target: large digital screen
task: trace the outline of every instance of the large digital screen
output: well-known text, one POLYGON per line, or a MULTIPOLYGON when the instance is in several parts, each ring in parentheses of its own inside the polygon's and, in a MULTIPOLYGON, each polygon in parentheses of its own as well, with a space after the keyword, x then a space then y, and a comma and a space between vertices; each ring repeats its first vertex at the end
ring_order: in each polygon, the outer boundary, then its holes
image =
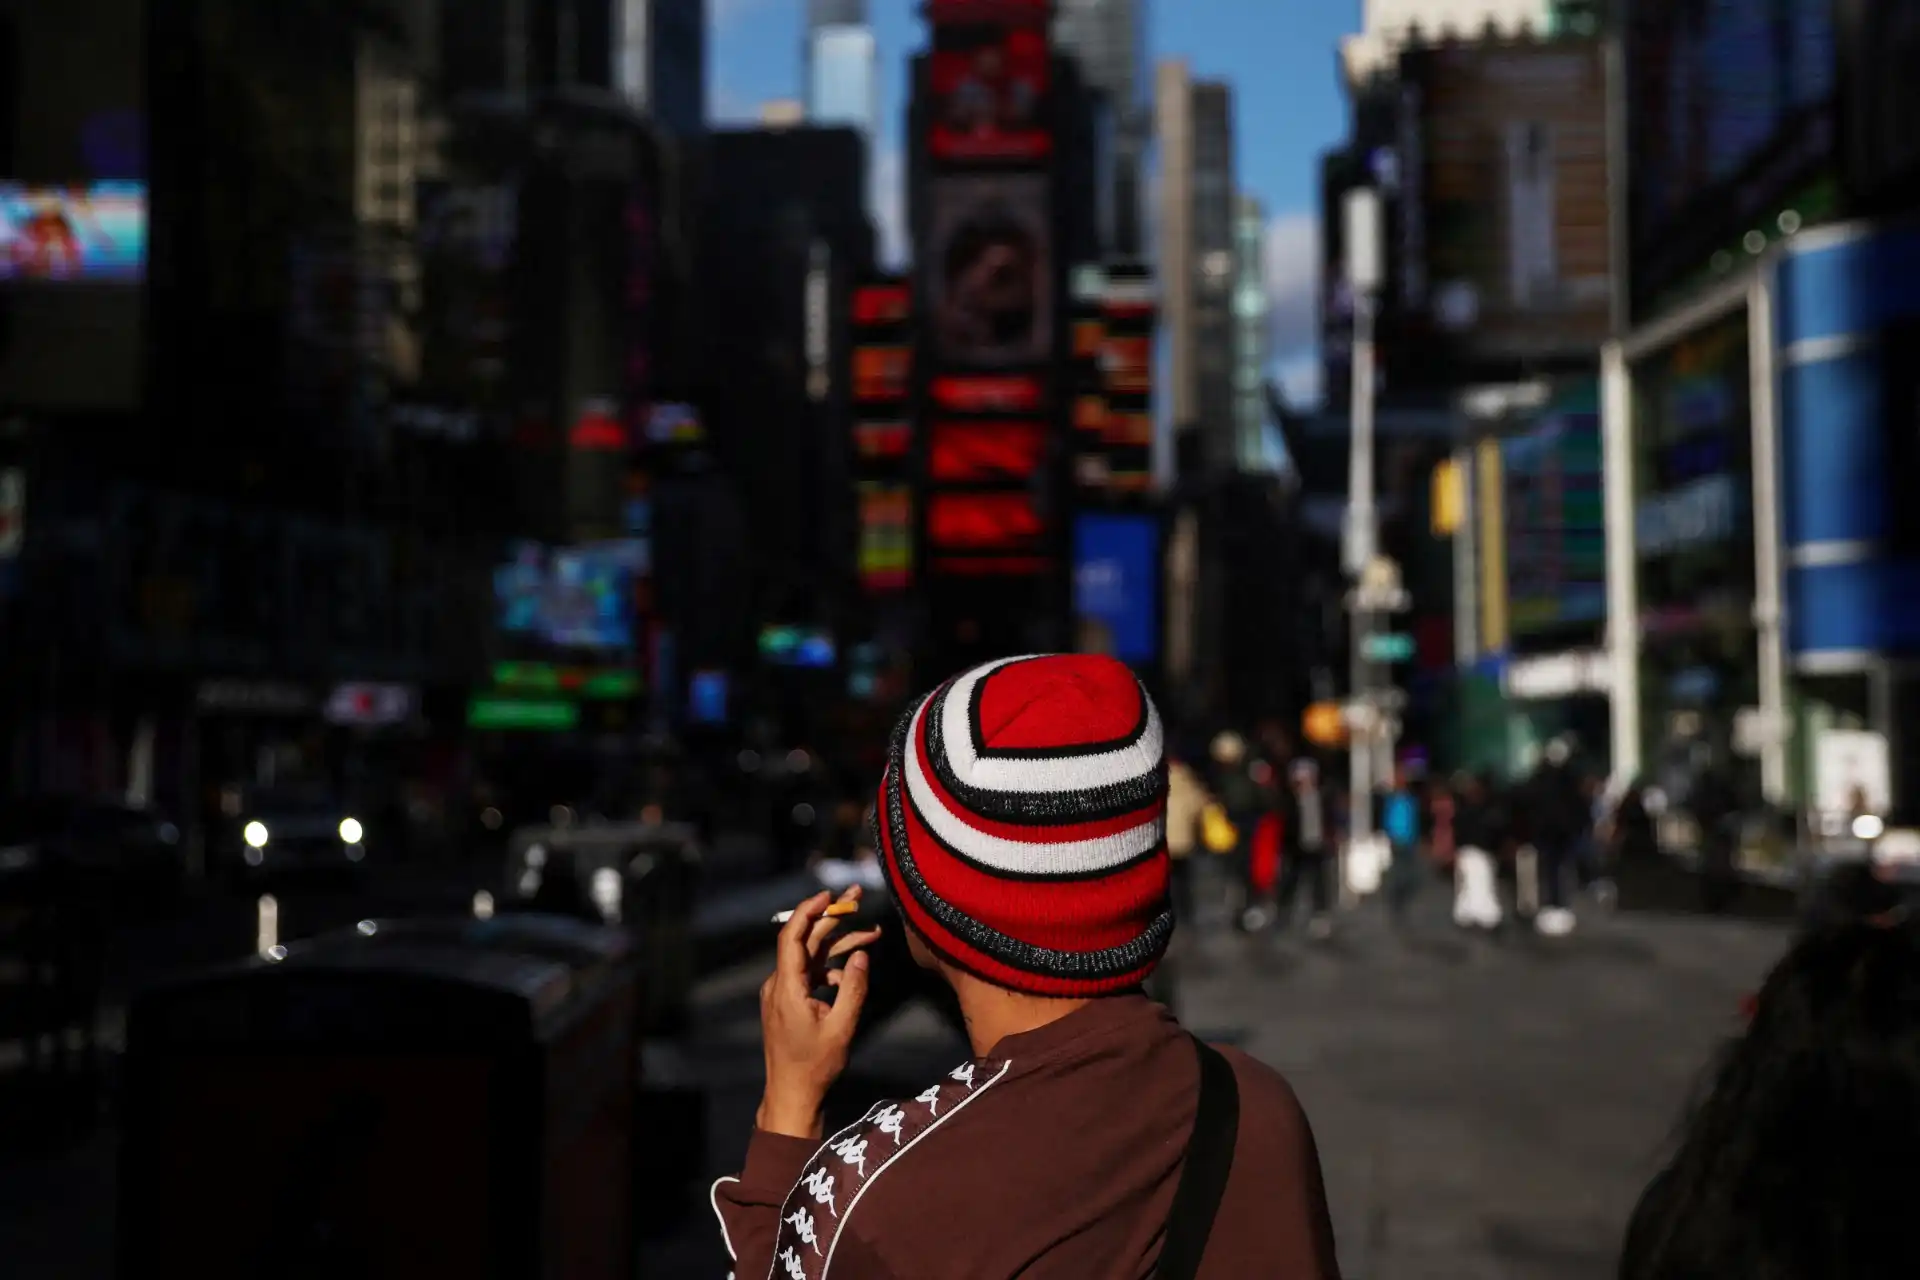
POLYGON ((852 306, 853 323, 858 326, 874 326, 894 324, 906 321, 910 314, 910 292, 905 284, 875 284, 861 287, 855 290, 852 306))
POLYGON ((1028 480, 1041 470, 1046 461, 1047 425, 1036 421, 993 421, 985 422, 934 422, 928 445, 928 477, 936 483, 957 484, 1028 480))
POLYGON ((1045 532, 1045 524, 1033 496, 1028 493, 1002 492, 936 493, 927 498, 927 536, 932 550, 980 553, 1016 552, 1034 549, 1045 532))
POLYGON ((854 399, 860 402, 891 402, 906 399, 911 369, 911 349, 904 347, 859 347, 853 352, 854 399))
POLYGON ((934 112, 928 150, 936 159, 952 161, 1038 160, 1050 153, 1052 141, 1045 114, 1050 56, 1046 33, 1042 30, 984 27, 941 33, 929 60, 929 79, 934 112))
POLYGON ((1516 635, 1544 632, 1569 624, 1597 623, 1606 617, 1605 543, 1600 424, 1597 411, 1597 390, 1589 386, 1548 412, 1538 424, 1502 442, 1502 460, 1510 632, 1516 635))
POLYGON ((1020 413, 1036 411, 1044 407, 1047 398, 1040 378, 1029 375, 1004 376, 943 376, 932 379, 931 395, 936 405, 945 410, 958 413, 1020 413))
POLYGON ((1084 623, 1093 623, 1103 635, 1105 650, 1126 663, 1151 664, 1158 656, 1160 567, 1158 522, 1152 515, 1080 515, 1074 526, 1074 613, 1084 623))
POLYGON ((1052 256, 1049 181, 1044 174, 941 175, 931 181, 932 212, 927 266, 928 296, 938 358, 943 365, 984 368, 1042 364, 1050 358, 1053 337, 1052 256))
POLYGON ((516 544, 507 563, 495 571, 498 627, 504 634, 559 648, 630 649, 635 645, 634 583, 650 571, 647 543, 639 539, 626 539, 551 550, 534 543, 516 544))
POLYGON ((0 281, 88 281, 137 282, 144 276, 147 238, 146 184, 129 181, 110 181, 70 187, 33 186, 0 182, 0 281))
POLYGON ((857 456, 864 461, 887 461, 905 458, 910 451, 912 438, 910 425, 903 421, 859 422, 854 425, 854 434, 857 456))

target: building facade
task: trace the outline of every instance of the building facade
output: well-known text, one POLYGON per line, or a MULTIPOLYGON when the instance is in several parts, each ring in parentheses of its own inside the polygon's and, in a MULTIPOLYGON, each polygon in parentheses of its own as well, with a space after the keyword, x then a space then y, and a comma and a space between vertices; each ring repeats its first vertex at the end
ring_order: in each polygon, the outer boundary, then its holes
POLYGON ((1270 351, 1270 308, 1265 275, 1266 212, 1259 199, 1243 194, 1237 197, 1235 215, 1235 272, 1232 308, 1234 320, 1233 382, 1235 398, 1235 458, 1241 470, 1258 470, 1268 465, 1268 408, 1266 396, 1267 367, 1270 351))
POLYGON ((1148 53, 1148 17, 1144 0, 1061 0, 1055 11, 1053 36, 1057 49, 1076 60, 1085 86, 1100 98, 1105 119, 1101 189, 1099 193, 1101 238, 1109 255, 1136 258, 1146 247, 1145 201, 1147 196, 1146 175, 1154 128, 1151 97, 1153 72, 1148 53))
POLYGON ((809 121, 817 126, 843 126, 857 129, 871 144, 878 121, 878 81, 876 43, 863 0, 809 0, 804 73, 806 114, 809 121))
POLYGON ((652 118, 662 130, 673 137, 696 137, 705 129, 707 116, 707 0, 609 0, 595 0, 592 16, 606 9, 611 15, 610 47, 611 85, 628 103, 652 118))

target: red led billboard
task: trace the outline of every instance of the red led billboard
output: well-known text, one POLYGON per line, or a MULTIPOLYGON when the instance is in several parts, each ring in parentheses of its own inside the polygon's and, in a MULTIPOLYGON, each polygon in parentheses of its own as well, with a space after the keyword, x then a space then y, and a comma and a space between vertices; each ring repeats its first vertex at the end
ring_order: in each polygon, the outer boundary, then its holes
POLYGON ((1022 413, 1036 411, 1044 407, 1045 393, 1041 379, 1035 375, 981 376, 948 375, 934 378, 931 388, 932 398, 940 408, 957 413, 1022 413))
POLYGON ((1046 454, 1046 424, 1032 421, 1001 421, 993 422, 936 422, 930 432, 927 473, 931 480, 946 484, 1028 480, 1043 468, 1046 454))
POLYGON ((1045 114, 1050 56, 1045 30, 989 28, 943 33, 928 60, 933 122, 928 147, 935 159, 969 161, 1038 161, 1048 156, 1053 145, 1045 114))
POLYGON ((862 286, 855 291, 852 306, 853 323, 858 326, 874 326, 900 323, 908 319, 910 312, 910 295, 908 287, 903 284, 862 286))
POLYGON ((929 544, 934 550, 975 553, 1012 553, 1032 550, 1044 534, 1044 521, 1030 492, 988 492, 984 493, 937 493, 928 498, 926 527, 929 544))
POLYGON ((857 347, 853 354, 854 397, 856 401, 894 401, 906 398, 911 367, 911 351, 909 347, 857 347))
POLYGON ((906 422, 856 422, 854 429, 856 453, 862 460, 891 460, 905 457, 911 448, 911 428, 906 422))

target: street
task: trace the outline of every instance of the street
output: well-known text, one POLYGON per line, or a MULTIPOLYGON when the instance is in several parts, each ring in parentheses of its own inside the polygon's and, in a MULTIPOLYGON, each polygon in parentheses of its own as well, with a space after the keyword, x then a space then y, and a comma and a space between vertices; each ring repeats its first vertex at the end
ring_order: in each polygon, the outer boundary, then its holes
MULTIPOLYGON (((1207 1038, 1235 1043, 1286 1073, 1316 1129, 1347 1280, 1600 1280, 1611 1276, 1623 1225, 1719 1038, 1735 1028, 1738 1004, 1778 955, 1787 936, 1779 924, 1649 913, 1585 918, 1574 937, 1552 943, 1523 935, 1498 943, 1454 936, 1438 893, 1428 893, 1408 938, 1394 936, 1376 904, 1350 914, 1331 942, 1218 939, 1179 941, 1181 1015, 1207 1038)), ((760 1085, 756 992, 763 961, 719 973, 704 985, 701 1017, 683 1063, 713 1088, 707 1178, 738 1170, 760 1085)), ((839 1112, 857 1114, 876 1096, 912 1094, 965 1055, 964 1047, 923 1009, 913 1005, 861 1047, 838 1101, 839 1112)), ((646 1275, 703 1278, 727 1274, 716 1231, 702 1204, 675 1236, 648 1247, 646 1275)))

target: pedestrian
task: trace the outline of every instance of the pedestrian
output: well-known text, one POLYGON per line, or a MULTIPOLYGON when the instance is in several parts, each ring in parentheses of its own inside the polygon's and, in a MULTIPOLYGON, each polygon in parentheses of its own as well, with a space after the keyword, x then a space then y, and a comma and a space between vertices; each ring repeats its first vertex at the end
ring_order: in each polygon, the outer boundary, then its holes
POLYGON ((1310 938, 1323 939, 1331 935, 1332 886, 1330 877, 1337 838, 1334 809, 1321 782, 1318 764, 1309 758, 1299 758, 1291 766, 1289 787, 1283 799, 1281 816, 1283 847, 1277 902, 1278 923, 1284 928, 1292 925, 1295 900, 1303 884, 1308 890, 1311 913, 1308 926, 1310 938))
POLYGON ((1337 1278, 1338 1272, 1316 1148, 1308 1121, 1285 1079, 1240 1052, 1204 1046, 1141 992, 1171 938, 1161 725, 1146 692, 1127 667, 1089 654, 994 661, 955 678, 917 705, 896 732, 877 800, 882 862, 912 955, 952 989, 963 1012, 972 1056, 913 1097, 873 1104, 856 1123, 827 1136, 822 1105, 844 1068, 869 981, 871 930, 836 939, 825 893, 802 903, 779 936, 775 971, 761 990, 766 1083, 742 1173, 716 1182, 711 1196, 737 1276, 849 1280, 1070 1280, 1093 1276, 1337 1278))
POLYGON ((1248 915, 1254 908, 1250 881, 1252 843, 1263 807, 1263 799, 1244 738, 1232 730, 1217 734, 1210 747, 1214 771, 1213 791, 1237 835, 1231 859, 1231 878, 1228 891, 1230 916, 1244 929, 1248 915))
POLYGON ((1719 760, 1709 758, 1696 775, 1688 799, 1688 807, 1697 828, 1701 855, 1700 900, 1703 910, 1710 914, 1721 913, 1733 904, 1739 889, 1736 864, 1739 801, 1734 784, 1719 760))
POLYGON ((1387 891, 1389 909, 1395 924, 1403 925, 1420 884, 1419 847, 1421 829, 1420 805, 1409 782, 1405 765, 1396 766, 1390 786, 1381 799, 1381 829, 1390 850, 1389 876, 1387 891))
POLYGON ((1488 932, 1498 929, 1505 918, 1498 890, 1498 876, 1494 853, 1502 839, 1489 785, 1484 777, 1467 774, 1456 780, 1452 828, 1456 848, 1454 874, 1455 892, 1453 914, 1456 925, 1464 929, 1488 932))
POLYGON ((1547 744, 1541 762, 1526 786, 1523 797, 1529 840, 1536 853, 1539 905, 1535 918, 1536 929, 1545 936, 1563 936, 1573 931, 1577 920, 1568 905, 1568 877, 1573 873, 1576 850, 1589 825, 1591 808, 1572 762, 1572 745, 1566 737, 1557 737, 1547 744))
POLYGON ((1854 883, 1859 895, 1805 933, 1767 977, 1742 1035, 1724 1051, 1707 1094, 1686 1120, 1673 1159, 1646 1189, 1629 1223, 1618 1273, 1622 1280, 1830 1280, 1905 1280, 1916 1273, 1911 1211, 1920 1198, 1920 1168, 1912 1149, 1920 1118, 1920 930, 1888 886, 1874 886, 1870 873, 1854 883))
POLYGON ((1197 924, 1198 897, 1195 880, 1198 861, 1194 856, 1201 843, 1202 816, 1212 798, 1192 766, 1182 758, 1174 757, 1168 762, 1167 843, 1170 860, 1171 891, 1177 920, 1190 925, 1197 924))

